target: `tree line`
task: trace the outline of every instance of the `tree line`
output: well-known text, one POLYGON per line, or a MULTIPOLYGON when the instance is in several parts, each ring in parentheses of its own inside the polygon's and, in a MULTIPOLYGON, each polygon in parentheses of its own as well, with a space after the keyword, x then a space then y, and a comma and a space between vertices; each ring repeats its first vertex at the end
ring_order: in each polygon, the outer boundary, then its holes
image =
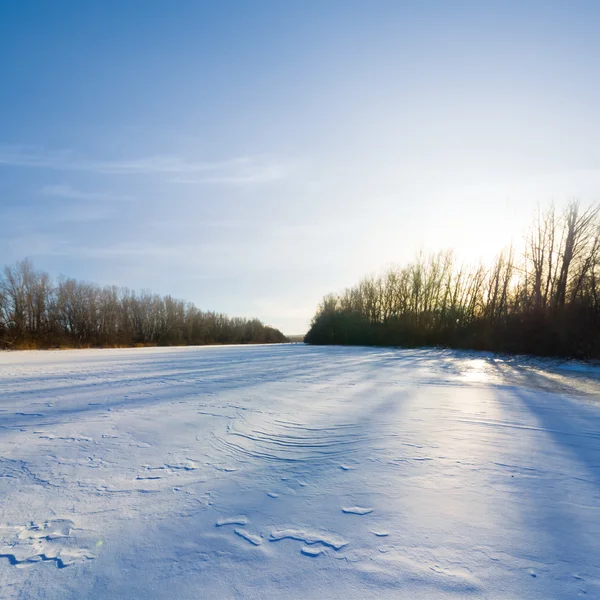
POLYGON ((11 266, 6 266, 0 276, 0 348, 100 347, 113 347, 143 345, 183 345, 269 343, 286 342, 287 338, 278 330, 265 325, 259 319, 232 318, 220 313, 201 311, 193 304, 175 298, 110 286, 100 286, 66 277, 54 282, 47 273, 35 269, 28 259, 11 266))
POLYGON ((305 341, 314 344, 344 344, 418 346, 428 345, 519 353, 587 358, 600 358, 600 204, 584 209, 574 200, 559 212, 552 206, 538 212, 526 237, 524 251, 517 256, 512 246, 501 252, 489 268, 481 264, 471 267, 457 264, 452 252, 443 252, 426 257, 421 255, 410 265, 391 269, 379 276, 366 277, 356 285, 340 293, 327 295, 318 307, 305 341))

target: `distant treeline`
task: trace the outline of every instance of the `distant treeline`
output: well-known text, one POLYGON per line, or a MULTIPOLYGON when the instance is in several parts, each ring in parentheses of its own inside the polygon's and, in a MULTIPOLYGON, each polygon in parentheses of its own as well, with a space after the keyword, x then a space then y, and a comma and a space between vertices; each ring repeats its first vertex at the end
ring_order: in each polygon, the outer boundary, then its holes
POLYGON ((47 273, 36 271, 27 259, 12 266, 6 266, 0 277, 0 347, 13 348, 88 347, 111 347, 145 345, 187 345, 284 342, 288 340, 279 330, 266 326, 258 319, 231 318, 219 313, 201 311, 191 303, 145 292, 139 293, 115 287, 104 287, 67 278, 54 283, 47 273))
POLYGON ((590 358, 600 358, 600 204, 584 210, 577 202, 572 202, 559 214, 553 207, 539 211, 527 237, 524 255, 517 257, 511 248, 501 253, 491 267, 478 266, 470 268, 456 264, 451 252, 418 258, 414 263, 402 268, 393 268, 381 276, 363 279, 359 284, 340 293, 326 296, 318 308, 304 341, 314 344, 344 344, 418 346, 429 345, 519 353, 590 358))

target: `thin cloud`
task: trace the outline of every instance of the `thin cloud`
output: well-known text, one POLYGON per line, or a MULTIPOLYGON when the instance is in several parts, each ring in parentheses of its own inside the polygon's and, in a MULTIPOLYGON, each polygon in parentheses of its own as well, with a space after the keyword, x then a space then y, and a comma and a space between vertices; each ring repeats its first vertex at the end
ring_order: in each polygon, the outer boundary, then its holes
POLYGON ((32 168, 64 171, 87 172, 108 175, 172 175, 178 182, 199 183, 242 184, 263 183, 271 182, 287 177, 291 170, 291 164, 268 157, 239 157, 222 161, 190 161, 177 156, 160 155, 128 160, 96 160, 79 157, 68 151, 51 152, 19 146, 0 146, 0 165, 25 168, 32 168))
POLYGON ((128 201, 133 199, 133 196, 117 194, 110 192, 92 192, 79 190, 69 185, 53 185, 46 186, 39 191, 42 195, 66 199, 90 201, 128 201))
POLYGON ((181 177, 172 179, 173 183, 192 184, 218 184, 239 185, 269 183, 287 178, 291 173, 293 169, 292 165, 288 163, 284 163, 264 164, 257 163, 248 165, 241 165, 237 173, 226 174, 196 178, 185 178, 181 177))

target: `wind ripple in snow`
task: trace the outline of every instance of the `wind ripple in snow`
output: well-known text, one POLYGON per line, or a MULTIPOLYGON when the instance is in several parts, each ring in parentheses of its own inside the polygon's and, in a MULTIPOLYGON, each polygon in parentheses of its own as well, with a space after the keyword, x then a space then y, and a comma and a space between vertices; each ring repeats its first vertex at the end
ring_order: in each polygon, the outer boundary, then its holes
POLYGON ((280 420, 268 421, 264 420, 255 426, 245 419, 240 419, 228 425, 224 438, 215 437, 215 444, 235 456, 239 456, 285 462, 321 461, 325 459, 347 458, 363 444, 377 441, 377 436, 365 432, 363 426, 352 424, 335 424, 329 427, 309 427, 301 424, 280 420))

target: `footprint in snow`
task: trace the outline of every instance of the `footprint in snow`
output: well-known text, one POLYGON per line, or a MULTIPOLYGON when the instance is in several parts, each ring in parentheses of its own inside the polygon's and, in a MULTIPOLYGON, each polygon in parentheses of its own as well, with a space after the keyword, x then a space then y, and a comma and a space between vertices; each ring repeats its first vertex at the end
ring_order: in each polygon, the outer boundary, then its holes
POLYGON ((330 547, 337 551, 349 543, 344 539, 334 534, 327 532, 323 532, 304 529, 284 529, 282 530, 275 530, 271 532, 269 538, 271 542, 275 542, 286 539, 291 539, 303 542, 308 545, 319 544, 330 547))
POLYGON ((218 470, 223 472, 230 473, 238 471, 239 469, 235 467, 225 466, 212 465, 214 468, 218 470))
POLYGON ((237 528, 234 531, 235 534, 249 542, 255 546, 261 545, 264 539, 258 535, 253 534, 244 529, 237 528))
POLYGON ((301 548, 301 553, 304 555, 315 558, 322 554, 326 552, 326 548, 322 546, 318 547, 305 546, 301 548))
POLYGON ((248 522, 248 518, 244 515, 238 515, 219 519, 216 523, 216 527, 220 527, 228 525, 246 525, 248 522))
POLYGON ((346 514, 366 515, 370 513, 375 509, 368 507, 353 506, 349 507, 341 507, 342 512, 346 514))
POLYGON ((96 558, 87 547, 90 541, 85 535, 82 529, 75 527, 74 523, 67 519, 56 519, 37 524, 32 522, 25 526, 18 526, 0 525, 0 558, 7 558, 10 565, 20 569, 33 566, 43 562, 54 562, 59 570, 75 563, 87 561, 96 558))

